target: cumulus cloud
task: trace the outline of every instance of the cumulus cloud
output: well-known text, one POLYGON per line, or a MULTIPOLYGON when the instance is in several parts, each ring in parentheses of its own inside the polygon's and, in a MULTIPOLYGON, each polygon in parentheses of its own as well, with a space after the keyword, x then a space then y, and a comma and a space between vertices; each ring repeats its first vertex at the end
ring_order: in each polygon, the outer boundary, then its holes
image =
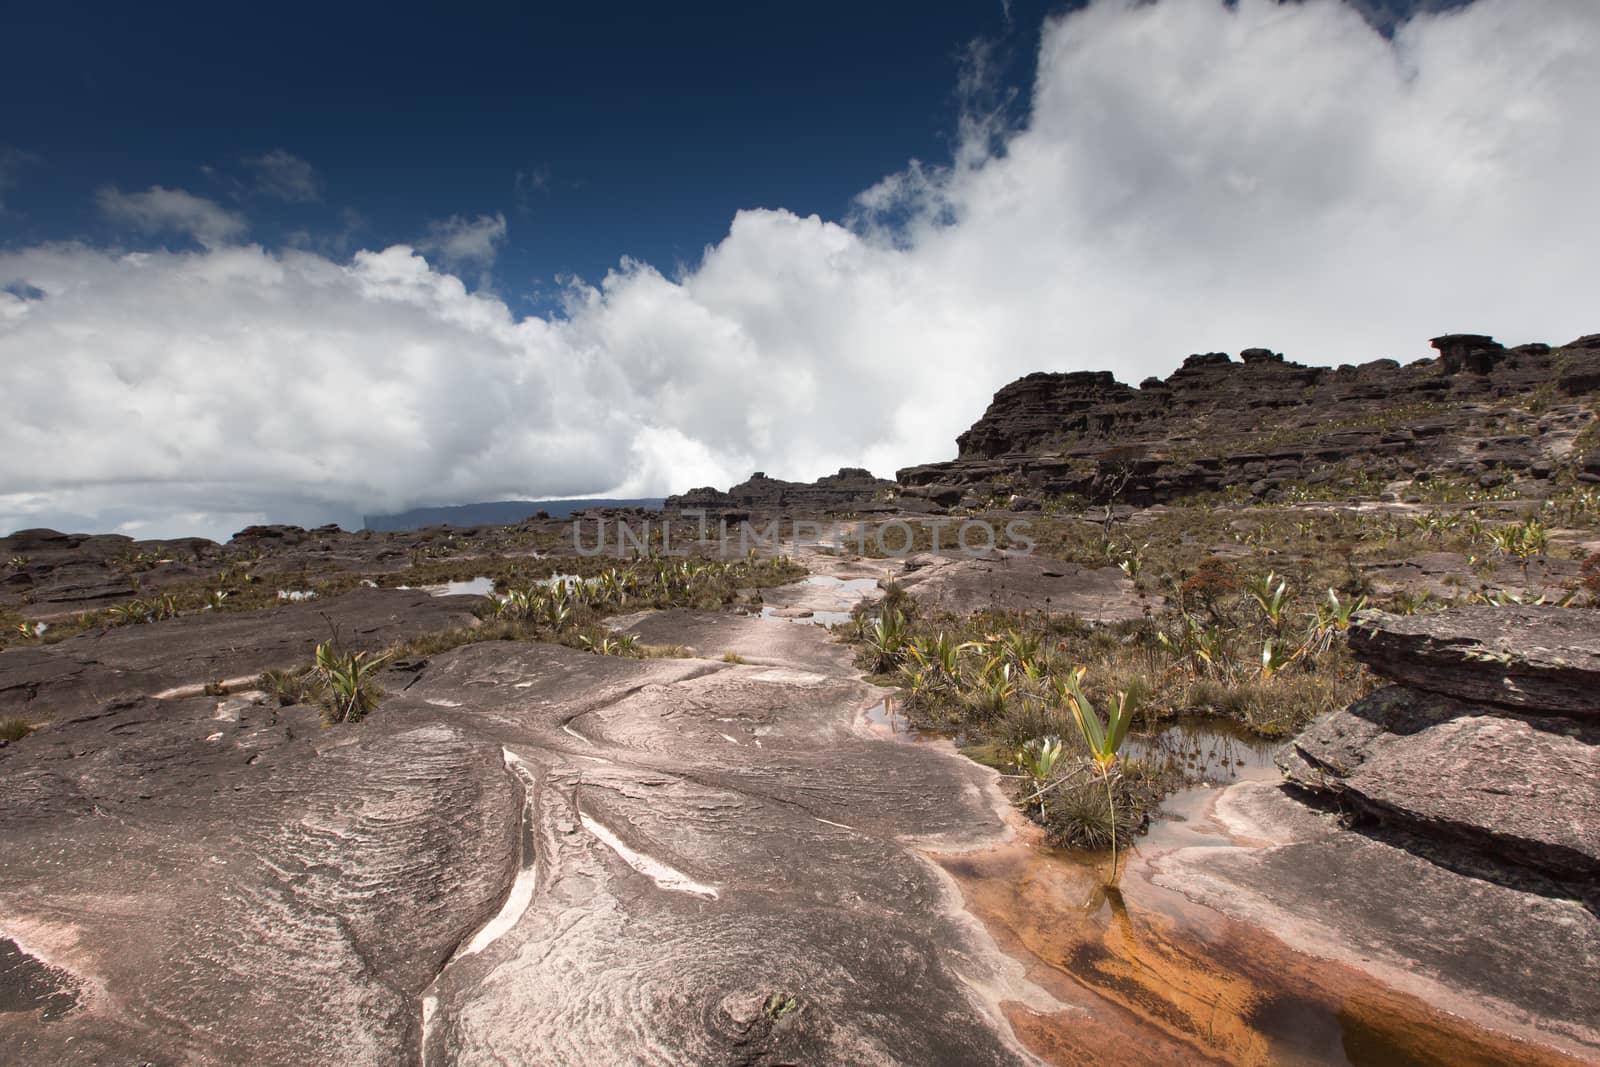
POLYGON ((430 222, 426 236, 417 242, 418 249, 435 256, 445 266, 453 270, 475 267, 486 269, 492 265, 508 233, 507 222, 502 213, 491 216, 485 215, 473 219, 457 216, 430 222))
POLYGON ((1409 21, 1387 39, 1339 0, 1280 5, 1266 0, 1102 0, 1045 26, 1027 121, 1008 131, 979 116, 947 165, 914 165, 865 191, 847 224, 771 210, 738 212, 727 235, 681 278, 629 261, 595 284, 571 286, 563 316, 519 318, 494 296, 469 290, 444 268, 486 263, 505 236, 504 218, 452 219, 424 243, 439 267, 404 246, 342 259, 249 247, 123 255, 74 244, 0 252, 0 339, 0 528, 69 516, 72 525, 229 528, 260 514, 304 522, 419 504, 592 492, 652 494, 738 479, 755 470, 808 478, 851 463, 879 470, 945 457, 997 387, 1029 370, 1105 368, 1128 380, 1168 371, 1190 352, 1268 345, 1310 363, 1428 356, 1426 337, 1449 330, 1492 332, 1509 341, 1564 340, 1594 330, 1588 250, 1600 242, 1600 213, 1588 185, 1600 166, 1599 9, 1589 0, 1490 0, 1409 21))
POLYGON ((189 236, 207 248, 216 248, 243 234, 248 226, 242 215, 228 211, 213 201, 176 189, 156 185, 142 193, 124 193, 112 186, 103 187, 96 192, 96 204, 103 215, 112 222, 129 227, 143 234, 174 232, 189 236))
POLYGON ((280 148, 254 157, 245 157, 241 161, 254 171, 256 176, 255 192, 291 203, 308 203, 320 200, 320 180, 310 163, 280 148))

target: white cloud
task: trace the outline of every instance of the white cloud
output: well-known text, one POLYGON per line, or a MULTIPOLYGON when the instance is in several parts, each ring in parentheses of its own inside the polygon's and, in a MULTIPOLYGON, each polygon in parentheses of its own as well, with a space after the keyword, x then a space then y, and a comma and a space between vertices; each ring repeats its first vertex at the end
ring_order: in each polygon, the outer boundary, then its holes
MULTIPOLYGON (((1460 12, 1414 19, 1389 42, 1337 0, 1280 6, 1267 0, 1104 0, 1046 26, 1027 125, 994 141, 994 127, 977 121, 951 167, 914 166, 866 192, 854 227, 777 211, 739 212, 727 236, 679 280, 629 261, 596 285, 570 288, 565 319, 522 318, 401 246, 339 262, 316 254, 233 247, 126 257, 71 244, 0 252, 0 285, 31 285, 43 298, 0 297, 0 525, 145 523, 168 532, 195 513, 218 528, 261 513, 300 522, 431 503, 618 490, 652 494, 741 479, 753 469, 802 478, 861 463, 885 474, 906 463, 944 458, 999 385, 1033 369, 1108 368, 1127 381, 1170 370, 1189 352, 1267 345, 1310 363, 1428 356, 1427 337, 1454 329, 1557 342, 1595 330, 1589 250, 1600 244, 1600 212, 1589 185, 1600 164, 1599 13, 1592 0, 1481 0, 1460 12)), ((505 235, 503 217, 446 222, 427 244, 445 265, 485 265, 505 235)))
POLYGON ((473 219, 457 216, 429 223, 427 235, 417 242, 418 249, 435 256, 447 268, 458 270, 468 267, 488 268, 492 265, 508 233, 507 223, 502 213, 491 216, 486 215, 473 219))
POLYGON ((320 180, 310 163, 280 148, 255 157, 244 157, 242 162, 256 172, 256 192, 292 203, 317 202, 320 198, 320 180))
POLYGON ((243 234, 248 225, 241 215, 228 211, 214 202, 179 189, 170 189, 157 185, 142 193, 124 193, 112 186, 103 187, 96 192, 96 205, 107 219, 145 234, 175 232, 187 235, 207 248, 216 248, 243 234))

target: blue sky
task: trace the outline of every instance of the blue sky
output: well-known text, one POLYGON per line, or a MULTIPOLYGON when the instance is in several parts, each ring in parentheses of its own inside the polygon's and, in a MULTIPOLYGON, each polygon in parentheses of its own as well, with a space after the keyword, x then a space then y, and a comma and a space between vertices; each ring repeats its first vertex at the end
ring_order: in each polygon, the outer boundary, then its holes
POLYGON ((0 125, 0 140, 36 158, 16 170, 0 225, 0 241, 125 237, 95 209, 94 191, 109 182, 124 190, 174 186, 248 212, 251 238, 275 245, 303 233, 330 250, 415 240, 434 220, 504 215, 508 233, 494 273, 501 292, 519 296, 567 273, 597 279, 628 255, 671 270, 725 235, 735 209, 765 206, 840 218, 855 194, 913 158, 944 159, 956 136, 960 72, 972 41, 982 38, 1005 83, 1026 85, 1045 5, 1014 0, 1009 13, 996 3, 823 3, 573 4, 43 4, 14 6, 0 53, 0 87, 6 100, 27 101, 0 125), (287 202, 259 189, 260 170, 244 162, 285 151, 313 167, 316 199, 287 202))
POLYGON ((1034 370, 1110 370, 1128 382, 1171 371, 1189 353, 1267 346, 1308 364, 1429 357, 1428 337, 1454 331, 1557 344, 1592 331, 1592 248, 1599 244, 1600 5, 1591 0, 1333 0, 1097 0, 1068 6, 1012 3, 737 4, 572 10, 354 5, 15 5, 0 39, 0 181, 0 530, 28 526, 223 537, 252 521, 359 522, 359 515, 494 499, 661 495, 765 472, 803 480, 858 464, 881 474, 944 457, 1004 383, 1034 370))

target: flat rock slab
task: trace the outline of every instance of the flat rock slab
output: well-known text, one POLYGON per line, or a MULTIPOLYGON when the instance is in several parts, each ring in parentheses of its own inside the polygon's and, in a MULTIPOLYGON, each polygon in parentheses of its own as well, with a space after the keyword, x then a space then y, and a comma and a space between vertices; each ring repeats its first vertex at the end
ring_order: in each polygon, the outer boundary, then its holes
POLYGON ((1348 631, 1353 654, 1382 676, 1411 687, 1462 699, 1545 715, 1600 718, 1600 612, 1584 609, 1483 605, 1408 616, 1363 612, 1348 631))
MULTIPOLYGON (((849 673, 852 656, 849 646, 834 641, 824 628, 804 620, 773 619, 679 609, 673 609, 620 620, 625 632, 650 645, 680 645, 696 656, 712 660, 731 655, 750 663, 786 666, 827 673, 849 673)), ((811 609, 795 607, 786 610, 798 611, 811 609)))
POLYGON ((1094 569, 1040 556, 997 556, 992 559, 923 554, 907 557, 896 580, 927 611, 963 614, 986 610, 1071 614, 1090 622, 1116 622, 1137 619, 1160 603, 1140 598, 1133 582, 1117 568, 1094 569))
POLYGON ((1392 686, 1315 722, 1282 753, 1280 765, 1295 784, 1311 792, 1337 797, 1347 806, 1431 839, 1443 839, 1474 847, 1502 862, 1527 866, 1557 878, 1588 882, 1600 877, 1600 726, 1571 720, 1519 717, 1445 697, 1392 686))
MULTIPOLYGON (((1048 1003, 963 915, 949 883, 905 841, 937 842, 956 849, 1001 835, 1002 825, 985 788, 989 772, 934 747, 884 743, 855 727, 855 711, 878 694, 846 672, 824 635, 783 621, 728 617, 750 642, 763 631, 777 643, 764 663, 602 657, 548 645, 482 644, 437 657, 382 714, 398 722, 445 707, 462 728, 492 736, 528 778, 536 887, 489 944, 447 966, 425 996, 428 1023, 422 1038, 428 1062, 918 1063, 992 1064, 1024 1062, 978 991, 1023 1002, 1048 1003), (790 642, 804 640, 824 653, 798 656, 790 642)), ((695 613, 664 612, 690 629, 667 634, 705 633, 695 613)))
POLYGON ((199 613, 146 624, 130 625, 77 635, 57 644, 0 650, 0 714, 19 714, 41 722, 103 701, 155 694, 176 687, 254 676, 270 668, 290 668, 310 663, 317 644, 328 639, 335 625, 342 643, 353 649, 376 650, 419 634, 476 624, 472 611, 479 597, 433 597, 421 591, 362 588, 325 601, 311 601, 249 611, 199 613))
POLYGON ((1264 847, 1184 848, 1154 861, 1157 883, 1237 919, 1268 930, 1302 952, 1347 963, 1446 1012, 1481 1021, 1511 1035, 1561 1049, 1585 1061, 1600 1057, 1600 1019, 1595 1013, 1594 976, 1600 973, 1600 918, 1576 901, 1528 893, 1453 871, 1362 834, 1340 829, 1335 818, 1310 811, 1272 783, 1243 783, 1228 788, 1215 809, 1234 834, 1267 842, 1264 847))
POLYGON ((497 745, 439 721, 321 730, 310 709, 280 709, 233 697, 134 701, 81 714, 0 753, 0 937, 11 947, 37 1010, 0 1012, 0 1045, 13 1063, 331 1063, 390 1065, 412 1059, 419 1027, 416 998, 458 944, 490 915, 510 882, 522 797, 497 745))
MULTIPOLYGON (((312 708, 268 706, 259 694, 132 699, 82 704, 0 754, 0 991, 0 1046, 21 1063, 393 1063, 800 1063, 1003 1065, 1027 1063, 998 1005, 1057 1008, 962 910, 958 891, 920 847, 958 852, 1005 836, 990 772, 940 745, 881 741, 859 724, 881 692, 856 679, 848 650, 819 629, 776 619, 669 612, 634 621, 636 631, 716 655, 742 648, 751 659, 604 657, 554 645, 487 642, 385 670, 383 705, 359 725, 322 728, 312 708)), ((131 643, 109 654, 116 665, 150 654, 163 672, 191 661, 131 643)), ((235 662, 268 654, 241 639, 235 662)))

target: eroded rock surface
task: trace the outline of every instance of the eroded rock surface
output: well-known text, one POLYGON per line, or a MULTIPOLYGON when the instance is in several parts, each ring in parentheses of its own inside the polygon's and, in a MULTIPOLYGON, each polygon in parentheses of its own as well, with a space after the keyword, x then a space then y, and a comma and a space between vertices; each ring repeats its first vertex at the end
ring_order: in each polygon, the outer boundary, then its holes
MULTIPOLYGON (((1374 479, 1404 481, 1450 478, 1487 488, 1517 480, 1531 492, 1568 462, 1573 443, 1595 416, 1579 401, 1600 386, 1600 339, 1585 336, 1557 349, 1541 343, 1507 348, 1487 337, 1449 334, 1432 342, 1440 355, 1402 366, 1392 358, 1332 368, 1296 364, 1267 349, 1191 355, 1174 374, 1130 386, 1107 372, 1033 373, 1001 388, 982 417, 959 438, 957 459, 901 469, 896 475, 905 496, 939 506, 975 506, 1000 498, 1070 494, 1094 501, 1165 502, 1219 490, 1242 491, 1257 499, 1275 500, 1293 486, 1354 487, 1374 479), (1554 394, 1538 414, 1506 401, 1552 390, 1554 394)), ((1576 468, 1579 479, 1600 481, 1600 468, 1576 468)))
POLYGON ((1563 719, 1526 717, 1396 686, 1375 693, 1346 710, 1321 718, 1298 737, 1280 760, 1290 780, 1308 791, 1331 794, 1352 808, 1426 837, 1449 839, 1511 863, 1576 881, 1600 878, 1600 726, 1563 719))
POLYGON ((1546 895, 1465 874, 1405 848, 1342 828, 1335 816, 1309 809, 1272 783, 1242 783, 1229 788, 1216 806, 1231 832, 1262 847, 1182 849, 1156 860, 1156 882, 1236 919, 1269 931, 1300 951, 1353 966, 1446 1012, 1492 1021, 1493 1028, 1545 1047, 1561 1049, 1580 1063, 1600 1058, 1600 1023, 1594 1009, 1594 976, 1600 972, 1600 919, 1580 902, 1558 895, 1546 895))
POLYGON ((6 991, 22 1008, 0 1015, 0 1045, 29 1063, 759 1063, 1009 1064, 1027 1062, 997 1005, 1054 1006, 961 910, 958 893, 918 846, 956 852, 1003 835, 989 772, 937 746, 881 742, 859 720, 883 694, 858 680, 846 650, 820 629, 781 619, 681 612, 634 619, 633 628, 694 646, 701 658, 633 660, 528 643, 480 643, 386 672, 384 705, 362 724, 323 730, 310 709, 273 707, 251 694, 92 702, 0 754, 0 934, 17 947, 6 991), (743 647, 758 663, 716 658, 743 647))

